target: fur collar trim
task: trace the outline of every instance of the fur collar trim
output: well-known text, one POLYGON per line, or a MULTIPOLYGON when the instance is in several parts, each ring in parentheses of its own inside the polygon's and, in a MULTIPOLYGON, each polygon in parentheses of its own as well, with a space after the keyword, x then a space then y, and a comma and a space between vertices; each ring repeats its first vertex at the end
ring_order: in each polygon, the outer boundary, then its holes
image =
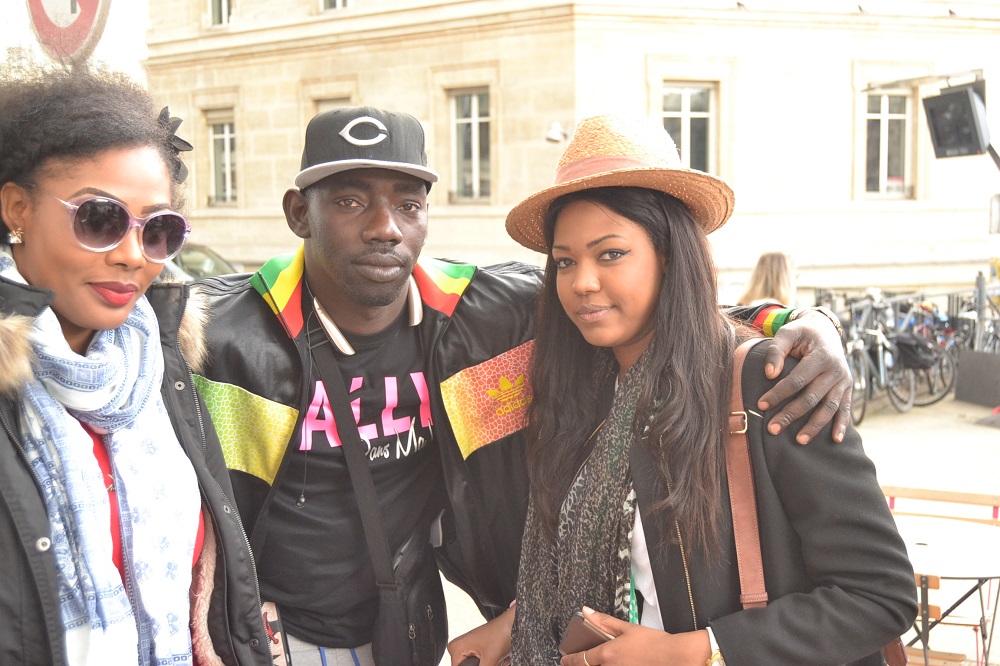
POLYGON ((181 352, 194 374, 204 374, 208 359, 208 352, 205 331, 209 319, 209 315, 205 296, 197 287, 192 285, 190 289, 179 331, 179 339, 181 352))
POLYGON ((34 354, 28 341, 28 335, 33 321, 32 318, 16 315, 0 315, 0 395, 13 396, 33 375, 32 367, 34 360, 34 354))

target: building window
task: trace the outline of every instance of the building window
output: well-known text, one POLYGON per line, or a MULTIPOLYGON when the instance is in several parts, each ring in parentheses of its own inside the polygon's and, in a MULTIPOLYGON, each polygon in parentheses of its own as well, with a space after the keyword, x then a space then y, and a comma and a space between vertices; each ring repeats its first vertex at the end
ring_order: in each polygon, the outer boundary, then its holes
POLYGON ((714 84, 690 84, 664 83, 662 106, 663 125, 674 141, 677 147, 684 166, 706 172, 715 172, 714 139, 716 120, 716 97, 714 84))
POLYGON ((865 192, 897 197, 906 197, 910 191, 909 172, 910 138, 911 96, 901 93, 871 94, 867 95, 866 135, 865 192))
POLYGON ((453 143, 455 158, 455 180, 453 190, 453 198, 457 200, 475 200, 488 199, 491 194, 491 181, 490 158, 491 141, 490 137, 489 96, 488 91, 452 92, 453 125, 454 131, 453 143))
POLYGON ((348 0, 323 0, 323 7, 325 10, 334 9, 343 9, 347 8, 348 4, 348 0))
POLYGON ((237 194, 236 163, 236 145, 235 126, 232 110, 208 112, 207 119, 211 147, 210 158, 211 162, 212 184, 209 200, 210 205, 235 203, 237 194))
POLYGON ((230 23, 232 12, 232 6, 233 0, 211 0, 212 22, 213 25, 226 25, 230 23))

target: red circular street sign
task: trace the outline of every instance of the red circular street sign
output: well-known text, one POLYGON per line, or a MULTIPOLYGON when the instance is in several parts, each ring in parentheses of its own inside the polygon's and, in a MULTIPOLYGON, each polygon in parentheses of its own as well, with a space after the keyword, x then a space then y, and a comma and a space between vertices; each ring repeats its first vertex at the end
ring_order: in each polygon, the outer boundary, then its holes
POLYGON ((103 33, 111 0, 27 0, 31 24, 41 46, 52 58, 81 60, 86 59, 92 52, 103 33))

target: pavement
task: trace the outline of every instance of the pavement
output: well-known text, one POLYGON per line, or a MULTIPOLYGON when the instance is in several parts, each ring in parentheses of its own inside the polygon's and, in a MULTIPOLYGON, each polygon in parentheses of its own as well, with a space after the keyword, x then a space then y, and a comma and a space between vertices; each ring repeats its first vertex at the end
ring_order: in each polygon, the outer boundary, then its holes
MULTIPOLYGON (((992 409, 948 397, 929 407, 916 407, 906 413, 897 413, 884 397, 875 399, 869 407, 859 430, 869 457, 875 462, 880 484, 1000 495, 1000 422, 990 418, 992 409), (992 421, 994 425, 976 423, 992 421)), ((481 624, 482 619, 473 603, 464 593, 446 582, 451 639, 481 624)), ((970 655, 967 664, 975 664, 975 636, 970 628, 941 626, 933 630, 930 644, 933 649, 970 655)), ((989 507, 954 507, 955 514, 968 513, 990 513, 989 507)), ((1000 642, 990 656, 990 664, 1000 664, 1000 642)), ((958 592, 944 580, 941 593, 945 595, 958 592)), ((978 601, 975 608, 964 606, 960 609, 978 615, 978 601)), ((955 543, 955 548, 973 548, 974 544, 955 543)), ((441 664, 451 664, 447 654, 441 664)))

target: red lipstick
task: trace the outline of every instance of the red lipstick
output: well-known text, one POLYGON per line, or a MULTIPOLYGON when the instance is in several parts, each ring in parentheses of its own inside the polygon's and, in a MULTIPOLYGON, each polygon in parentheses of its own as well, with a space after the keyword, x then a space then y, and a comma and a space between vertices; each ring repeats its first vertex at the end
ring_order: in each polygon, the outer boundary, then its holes
POLYGON ((91 283, 90 286, 96 293, 110 305, 114 307, 122 307, 129 304, 137 291, 137 286, 128 284, 113 282, 106 282, 102 283, 91 283))

